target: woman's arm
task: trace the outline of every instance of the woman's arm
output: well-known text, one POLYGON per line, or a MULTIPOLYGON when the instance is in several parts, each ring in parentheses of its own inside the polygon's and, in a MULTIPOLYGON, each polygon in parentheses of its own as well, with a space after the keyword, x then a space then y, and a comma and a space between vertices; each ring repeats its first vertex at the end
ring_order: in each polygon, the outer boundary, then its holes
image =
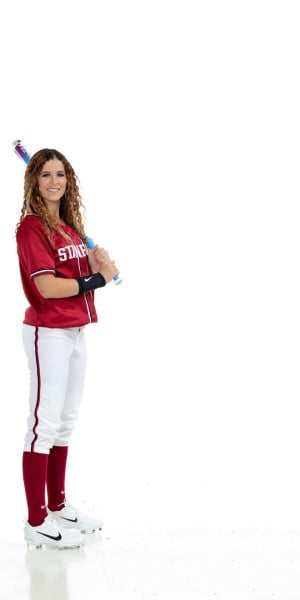
POLYGON ((34 282, 42 296, 47 299, 62 298, 70 297, 78 295, 79 291, 79 285, 77 279, 68 279, 56 276, 52 274, 42 274, 44 275, 39 275, 34 278, 34 282))
POLYGON ((55 299, 70 297, 101 287, 110 282, 119 273, 113 260, 104 260, 98 270, 94 275, 82 277, 78 279, 69 279, 56 276, 52 274, 47 274, 39 275, 34 278, 34 281, 41 295, 47 299, 55 299), (95 277, 98 273, 103 277, 95 277))

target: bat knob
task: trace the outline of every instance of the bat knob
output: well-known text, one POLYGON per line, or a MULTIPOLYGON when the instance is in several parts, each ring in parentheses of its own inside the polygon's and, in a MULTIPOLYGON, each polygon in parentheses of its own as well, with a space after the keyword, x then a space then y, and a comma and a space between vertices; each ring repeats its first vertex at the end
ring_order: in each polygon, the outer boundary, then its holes
POLYGON ((123 281, 120 277, 121 276, 117 275, 112 279, 114 280, 114 284, 116 285, 120 285, 123 281))

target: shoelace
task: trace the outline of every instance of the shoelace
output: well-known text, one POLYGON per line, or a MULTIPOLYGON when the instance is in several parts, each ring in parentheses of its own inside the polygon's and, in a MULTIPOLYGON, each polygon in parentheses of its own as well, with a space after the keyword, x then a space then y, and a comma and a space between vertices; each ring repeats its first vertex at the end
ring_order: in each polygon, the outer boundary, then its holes
POLYGON ((64 508, 70 509, 78 516, 84 516, 82 512, 77 508, 70 504, 70 502, 66 500, 63 501, 63 502, 58 505, 58 506, 62 506, 61 507, 60 511, 61 510, 64 508))
POLYGON ((48 515, 45 519, 44 523, 45 522, 48 522, 46 523, 54 527, 59 531, 63 530, 61 529, 66 529, 63 523, 58 525, 57 520, 56 522, 55 518, 50 515, 48 515))

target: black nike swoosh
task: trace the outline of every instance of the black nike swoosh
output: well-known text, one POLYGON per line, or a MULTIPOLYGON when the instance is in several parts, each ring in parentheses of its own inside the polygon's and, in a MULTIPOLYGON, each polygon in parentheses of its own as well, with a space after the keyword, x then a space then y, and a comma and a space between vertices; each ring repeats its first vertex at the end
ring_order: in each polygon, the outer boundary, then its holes
POLYGON ((57 541, 61 540, 62 538, 61 534, 59 532, 58 536, 53 536, 40 532, 36 532, 44 536, 54 540, 57 541))
POLYGON ((74 522, 74 523, 78 522, 78 519, 77 518, 73 519, 62 517, 61 518, 63 519, 70 522, 74 522))

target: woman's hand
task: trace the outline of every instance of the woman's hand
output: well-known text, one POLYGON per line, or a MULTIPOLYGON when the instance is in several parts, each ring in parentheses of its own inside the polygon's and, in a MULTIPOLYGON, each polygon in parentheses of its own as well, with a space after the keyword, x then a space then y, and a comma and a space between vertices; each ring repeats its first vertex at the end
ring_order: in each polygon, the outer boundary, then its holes
POLYGON ((98 271, 104 278, 106 282, 107 283, 108 283, 117 275, 119 275, 119 272, 115 265, 115 262, 110 260, 104 260, 98 270, 98 271))
POLYGON ((89 250, 88 254, 88 258, 89 264, 93 273, 93 274, 99 272, 99 268, 104 261, 110 260, 109 254, 108 253, 105 249, 100 247, 97 244, 93 249, 89 250))
POLYGON ((108 284, 119 272, 115 265, 115 262, 111 260, 109 255, 107 251, 103 248, 96 245, 93 249, 89 250, 88 257, 89 263, 93 274, 99 272, 104 278, 108 284))

